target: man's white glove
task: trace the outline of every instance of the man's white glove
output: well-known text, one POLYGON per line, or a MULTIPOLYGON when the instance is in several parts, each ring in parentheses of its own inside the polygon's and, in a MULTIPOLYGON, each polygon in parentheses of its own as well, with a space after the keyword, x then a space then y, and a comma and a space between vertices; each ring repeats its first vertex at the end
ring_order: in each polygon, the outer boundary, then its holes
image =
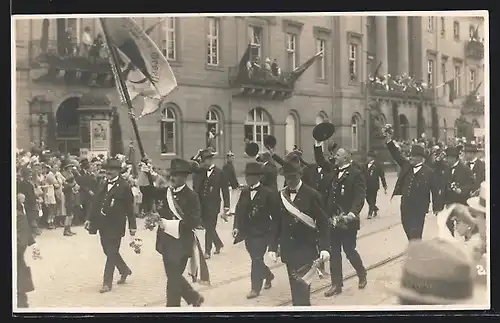
POLYGON ((320 260, 324 262, 325 261, 329 260, 330 258, 330 253, 328 251, 324 250, 323 249, 320 253, 320 260))
POLYGON ((268 256, 273 262, 277 262, 277 257, 276 252, 270 251, 268 252, 268 256))

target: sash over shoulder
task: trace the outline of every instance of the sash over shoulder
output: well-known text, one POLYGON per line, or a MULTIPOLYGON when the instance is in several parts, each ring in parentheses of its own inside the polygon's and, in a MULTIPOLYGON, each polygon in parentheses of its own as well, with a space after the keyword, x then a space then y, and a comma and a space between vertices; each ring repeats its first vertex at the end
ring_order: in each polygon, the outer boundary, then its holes
POLYGON ((282 202, 286 210, 293 216, 299 220, 299 221, 313 229, 316 229, 316 225, 314 220, 309 216, 306 214, 302 212, 296 207, 288 196, 282 191, 280 194, 282 202))

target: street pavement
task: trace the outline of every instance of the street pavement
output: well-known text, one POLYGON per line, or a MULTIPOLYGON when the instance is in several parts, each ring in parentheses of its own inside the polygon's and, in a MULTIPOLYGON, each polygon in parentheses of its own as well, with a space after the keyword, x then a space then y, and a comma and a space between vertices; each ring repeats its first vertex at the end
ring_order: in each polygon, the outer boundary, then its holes
MULTIPOLYGON (((76 237, 63 237, 61 229, 44 231, 36 240, 44 259, 33 260, 28 249, 25 257, 32 270, 36 290, 28 294, 31 308, 144 307, 163 307, 165 303, 165 287, 166 279, 160 255, 155 250, 156 232, 143 229, 143 221, 139 219, 138 223, 139 227, 138 235, 143 241, 142 254, 135 254, 128 244, 130 240, 127 235, 122 241, 121 254, 133 271, 125 285, 114 285, 111 293, 98 294, 101 283, 105 258, 97 235, 90 235, 81 227, 75 227, 76 237)), ((232 217, 228 222, 219 221, 218 232, 226 246, 220 255, 215 255, 208 261, 211 277, 211 286, 194 284, 194 288, 202 292, 206 299, 204 306, 275 306, 289 299, 289 286, 283 265, 279 263, 272 264, 266 259, 276 276, 272 289, 263 292, 259 298, 249 301, 245 297, 249 290, 250 260, 243 243, 232 245, 232 217)), ((396 173, 387 173, 387 179, 389 190, 388 195, 384 195, 383 191, 379 191, 378 205, 380 210, 378 219, 366 220, 367 208, 366 204, 361 214, 363 226, 359 232, 358 248, 367 266, 400 252, 406 247, 407 242, 399 222, 399 197, 389 199, 396 180, 396 173)), ((326 283, 328 278, 313 282, 313 287, 326 283)), ((345 274, 352 272, 350 265, 344 261, 345 274)), ((320 296, 317 301, 313 297, 313 304, 321 305, 323 301, 320 296)), ((204 241, 203 232, 199 238, 204 241)), ((115 280, 120 277, 116 271, 115 280)), ((326 302, 333 302, 331 298, 326 302)))

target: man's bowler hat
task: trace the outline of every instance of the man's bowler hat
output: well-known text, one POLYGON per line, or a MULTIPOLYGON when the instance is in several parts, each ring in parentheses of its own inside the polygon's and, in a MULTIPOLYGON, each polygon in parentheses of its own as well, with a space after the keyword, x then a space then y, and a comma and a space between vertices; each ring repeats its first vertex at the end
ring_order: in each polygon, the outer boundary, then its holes
POLYGON ((324 141, 331 137, 335 132, 335 127, 332 123, 328 122, 322 122, 314 127, 313 132, 313 138, 318 141, 324 141))
POLYGON ((279 174, 284 176, 300 174, 302 172, 302 168, 300 164, 296 163, 285 162, 283 166, 279 169, 279 174))
POLYGON ((177 158, 173 159, 172 159, 169 170, 170 174, 187 174, 191 173, 191 164, 187 161, 183 159, 177 158))
POLYGON ((246 164, 244 172, 247 175, 261 175, 263 174, 263 170, 261 164, 256 162, 250 162, 246 164))
POLYGON ((106 162, 102 167, 104 169, 110 169, 121 170, 122 168, 122 163, 117 159, 113 158, 109 158, 106 162))
POLYGON ((426 156, 425 149, 421 145, 415 144, 413 145, 412 145, 410 153, 411 156, 420 156, 425 158, 426 156))

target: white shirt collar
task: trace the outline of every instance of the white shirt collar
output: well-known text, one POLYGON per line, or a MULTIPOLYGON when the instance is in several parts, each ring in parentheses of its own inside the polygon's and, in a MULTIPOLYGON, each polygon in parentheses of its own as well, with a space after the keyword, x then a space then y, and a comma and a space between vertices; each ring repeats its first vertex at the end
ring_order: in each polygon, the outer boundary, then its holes
POLYGON ((413 168, 417 168, 422 167, 423 163, 419 163, 415 165, 414 164, 413 168))
POLYGON ((472 163, 476 163, 478 159, 476 156, 471 162, 472 163))
POLYGON ((294 190, 298 192, 298 191, 301 187, 303 183, 301 179, 298 184, 295 188, 289 188, 293 190, 294 190))
POLYGON ((176 193, 177 193, 183 190, 186 185, 187 184, 184 184, 176 188, 173 188, 173 192, 176 193))
POLYGON ((339 171, 343 171, 348 168, 351 164, 351 162, 349 162, 349 163, 341 167, 339 167, 339 171))
POLYGON ((265 165, 266 165, 270 162, 268 161, 266 161, 262 164, 265 165))
POLYGON ((260 186, 260 182, 252 186, 250 186, 250 189, 255 189, 259 187, 260 186))
POLYGON ((451 167, 455 168, 460 162, 460 160, 456 160, 458 161, 451 167))
POLYGON ((112 179, 108 180, 108 183, 112 183, 116 182, 119 178, 119 176, 117 176, 112 179))
POLYGON ((209 172, 213 170, 215 168, 215 164, 212 164, 208 169, 207 171, 209 172))

